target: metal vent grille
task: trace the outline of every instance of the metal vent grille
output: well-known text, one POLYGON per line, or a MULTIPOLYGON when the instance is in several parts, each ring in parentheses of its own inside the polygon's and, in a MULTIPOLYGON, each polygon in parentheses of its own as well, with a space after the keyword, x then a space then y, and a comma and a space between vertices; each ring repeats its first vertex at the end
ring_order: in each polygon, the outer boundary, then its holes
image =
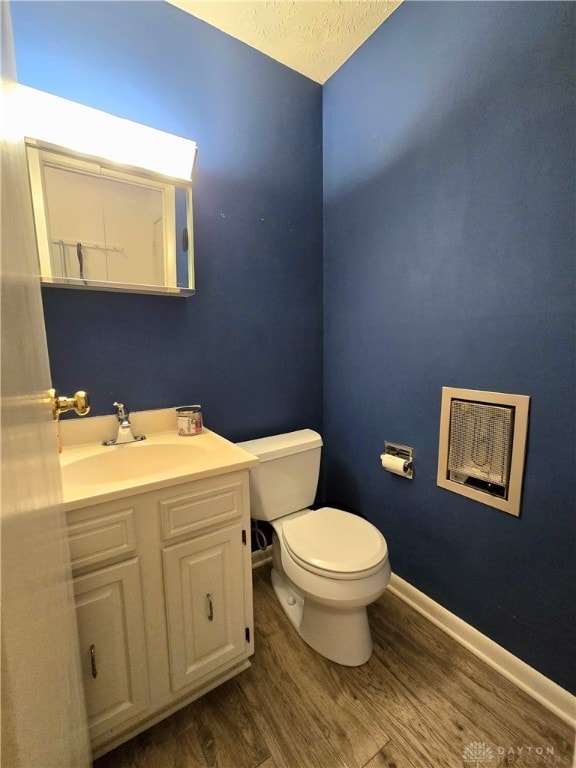
MULTIPOLYGON (((458 475, 472 477, 487 483, 494 483, 504 487, 508 486, 509 478, 514 416, 514 407, 503 407, 463 400, 454 399, 451 403, 448 469, 458 475)), ((460 481, 465 481, 463 476, 460 481)))

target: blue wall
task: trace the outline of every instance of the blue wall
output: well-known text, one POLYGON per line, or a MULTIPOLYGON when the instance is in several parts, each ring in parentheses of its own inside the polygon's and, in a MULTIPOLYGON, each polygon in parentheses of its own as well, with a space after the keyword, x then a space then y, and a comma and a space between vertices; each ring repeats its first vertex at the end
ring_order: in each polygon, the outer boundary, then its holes
POLYGON ((43 294, 53 385, 64 392, 84 388, 91 394, 94 414, 111 412, 113 400, 122 400, 132 411, 201 401, 207 426, 234 440, 309 426, 322 429, 322 217, 321 86, 165 2, 15 2, 12 11, 19 81, 29 85, 199 142, 194 191, 196 275, 197 296, 187 299, 45 289, 43 294))
POLYGON ((12 4, 19 79, 25 83, 199 141, 194 205, 198 295, 184 300, 45 289, 44 301, 54 385, 66 391, 85 386, 92 393, 96 412, 106 412, 117 397, 139 410, 201 400, 209 426, 235 440, 308 425, 325 431, 325 499, 355 509, 376 523, 387 536, 394 571, 564 687, 573 689, 575 608, 574 443, 574 5, 570 3, 405 2, 323 88, 171 6, 152 2, 14 3, 12 4), (517 519, 435 486, 441 387, 445 385, 531 395, 531 418, 522 517, 517 519), (384 438, 415 446, 417 475, 412 483, 384 472, 378 463, 384 438))
POLYGON ((574 691, 575 574, 574 227, 574 3, 500 3, 408 2, 399 8, 324 87, 324 147, 325 450, 328 500, 355 508, 378 525, 387 537, 394 571, 553 680, 574 691), (519 519, 436 487, 437 452, 442 385, 531 395, 531 416, 522 515, 519 519), (384 472, 378 462, 385 438, 415 447, 415 479, 411 482, 384 472))

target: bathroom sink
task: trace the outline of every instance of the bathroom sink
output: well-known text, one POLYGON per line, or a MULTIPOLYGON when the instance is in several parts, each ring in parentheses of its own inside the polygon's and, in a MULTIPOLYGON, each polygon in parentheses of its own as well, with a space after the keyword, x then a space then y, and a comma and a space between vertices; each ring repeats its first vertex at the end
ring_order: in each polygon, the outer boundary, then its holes
MULTIPOLYGON (((109 438, 114 426, 107 417, 94 417, 94 424, 82 425, 87 441, 65 445, 60 455, 63 496, 67 511, 92 503, 104 502, 175 485, 249 468, 259 462, 257 458, 205 427, 199 435, 180 437, 174 429, 154 432, 144 418, 135 427, 135 431, 146 435, 146 440, 122 445, 103 446, 101 440, 109 438)), ((156 413, 152 413, 151 423, 157 421, 156 413)), ((172 423, 173 410, 168 414, 172 423)))
POLYGON ((64 485, 94 485, 135 481, 160 475, 171 474, 185 474, 193 469, 194 465, 207 451, 199 444, 169 444, 140 442, 103 448, 96 453, 68 462, 62 466, 62 477, 64 485))

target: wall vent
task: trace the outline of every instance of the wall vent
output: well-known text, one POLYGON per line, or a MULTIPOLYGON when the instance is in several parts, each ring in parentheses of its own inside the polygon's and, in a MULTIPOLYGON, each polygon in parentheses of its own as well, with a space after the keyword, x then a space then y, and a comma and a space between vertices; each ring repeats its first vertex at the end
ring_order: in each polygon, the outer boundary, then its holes
POLYGON ((440 432, 437 485, 516 516, 520 515, 521 494, 525 455, 528 418, 529 396, 515 395, 443 387, 440 432))

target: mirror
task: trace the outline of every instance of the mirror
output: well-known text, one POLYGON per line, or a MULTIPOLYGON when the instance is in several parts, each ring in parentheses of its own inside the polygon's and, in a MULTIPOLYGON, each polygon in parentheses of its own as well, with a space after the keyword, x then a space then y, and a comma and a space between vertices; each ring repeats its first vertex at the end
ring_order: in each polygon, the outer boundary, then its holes
POLYGON ((183 296, 194 294, 194 262, 192 228, 192 190, 191 173, 196 151, 195 143, 46 94, 21 87, 28 99, 34 98, 33 114, 41 116, 32 127, 25 119, 22 132, 25 136, 42 284, 60 287, 183 296), (64 125, 69 133, 56 143, 54 138, 64 125), (51 114, 57 121, 49 127, 51 114))
POLYGON ((127 171, 118 166, 96 162, 84 156, 66 154, 63 148, 50 148, 35 140, 27 140, 27 151, 42 282, 49 285, 107 290, 124 290, 138 292, 190 294, 194 290, 191 239, 191 186, 153 176, 127 171))

